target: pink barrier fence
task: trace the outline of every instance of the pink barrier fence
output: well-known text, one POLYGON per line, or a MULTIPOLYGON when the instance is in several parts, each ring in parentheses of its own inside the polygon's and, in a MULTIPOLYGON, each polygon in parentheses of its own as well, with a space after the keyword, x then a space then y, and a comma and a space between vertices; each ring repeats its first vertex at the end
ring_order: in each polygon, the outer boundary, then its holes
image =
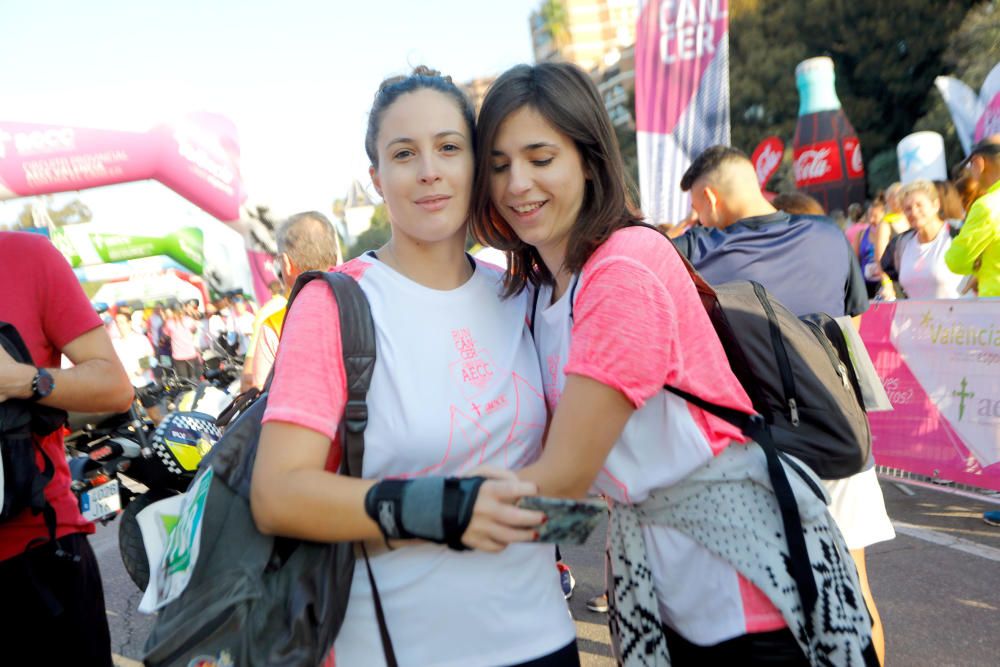
POLYGON ((870 414, 874 452, 877 464, 983 488, 1000 490, 1000 299, 939 301, 907 301, 874 305, 862 318, 861 335, 894 409, 870 414))

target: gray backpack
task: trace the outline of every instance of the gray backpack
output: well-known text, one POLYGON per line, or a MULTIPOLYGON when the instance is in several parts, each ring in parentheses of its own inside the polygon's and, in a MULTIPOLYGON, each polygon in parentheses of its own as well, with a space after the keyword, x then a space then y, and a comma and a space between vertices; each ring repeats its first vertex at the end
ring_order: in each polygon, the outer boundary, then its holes
MULTIPOLYGON (((295 667, 314 667, 323 661, 331 649, 345 616, 355 564, 354 543, 321 544, 264 535, 256 529, 249 504, 250 484, 267 398, 267 385, 263 393, 243 409, 202 463, 213 471, 202 520, 200 552, 190 581, 181 595, 162 609, 146 644, 144 661, 147 667, 186 666, 199 663, 249 667, 259 665, 295 667)), ((313 271, 299 277, 289 298, 289 310, 302 287, 313 279, 324 279, 333 291, 339 311, 348 398, 338 437, 343 449, 340 474, 361 477, 367 414, 366 396, 375 364, 375 333, 367 300, 357 283, 344 274, 313 271)), ((387 664, 395 666, 395 660, 370 567, 368 567, 387 664)))
MULTIPOLYGON (((716 286, 709 285, 680 251, 676 251, 687 270, 725 352, 732 371, 752 401, 756 414, 752 415, 707 401, 675 386, 665 385, 664 389, 737 427, 762 447, 788 540, 790 568, 808 618, 819 597, 812 573, 797 504, 781 462, 794 470, 821 500, 824 493, 795 460, 803 462, 821 479, 841 479, 862 471, 870 457, 871 436, 861 392, 843 333, 833 319, 823 313, 798 318, 759 285, 750 281, 735 281, 716 286)), ((570 283, 570 315, 572 319, 579 275, 570 283)), ((533 335, 539 291, 535 290, 530 324, 533 335)))

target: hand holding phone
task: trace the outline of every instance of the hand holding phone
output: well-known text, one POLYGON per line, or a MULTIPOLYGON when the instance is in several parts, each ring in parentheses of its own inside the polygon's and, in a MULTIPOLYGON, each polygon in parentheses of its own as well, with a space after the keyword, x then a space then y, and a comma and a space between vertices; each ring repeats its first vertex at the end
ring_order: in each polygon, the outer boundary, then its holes
POLYGON ((538 529, 538 542, 583 545, 600 520, 607 508, 605 501, 595 499, 577 500, 536 496, 529 496, 521 499, 518 506, 524 509, 540 511, 546 514, 546 521, 538 529))

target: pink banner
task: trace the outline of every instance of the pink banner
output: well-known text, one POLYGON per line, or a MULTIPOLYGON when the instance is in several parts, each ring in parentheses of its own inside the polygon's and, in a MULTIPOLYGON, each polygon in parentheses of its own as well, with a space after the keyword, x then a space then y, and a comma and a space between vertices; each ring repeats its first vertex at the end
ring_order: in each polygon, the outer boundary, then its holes
POLYGON ((684 171, 701 152, 715 144, 728 144, 730 139, 728 48, 728 0, 642 0, 637 26, 635 53, 635 112, 642 211, 652 223, 675 223, 687 216, 690 208, 688 195, 680 191, 679 184, 684 171))
POLYGON ((959 300, 955 301, 908 301, 874 305, 862 318, 861 335, 893 407, 893 411, 870 413, 874 454, 878 464, 974 486, 1000 490, 1000 300, 959 300))
POLYGON ((186 116, 178 123, 158 126, 145 133, 23 123, 0 122, 0 200, 21 197, 87 189, 112 184, 151 179, 156 179, 210 214, 223 221, 239 220, 239 206, 245 198, 239 168, 239 148, 236 130, 230 120, 215 114, 199 113, 186 116))
POLYGON ((269 284, 277 279, 272 268, 274 258, 269 254, 265 252, 247 249, 246 252, 251 271, 253 282, 254 295, 258 304, 262 305, 268 301, 271 297, 271 293, 269 288, 269 284))

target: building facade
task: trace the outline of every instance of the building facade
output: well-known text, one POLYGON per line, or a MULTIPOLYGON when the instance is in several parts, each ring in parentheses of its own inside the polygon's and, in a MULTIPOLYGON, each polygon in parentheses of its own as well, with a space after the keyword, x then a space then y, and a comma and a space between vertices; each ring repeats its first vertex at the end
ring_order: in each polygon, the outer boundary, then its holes
POLYGON ((534 53, 536 62, 563 60, 575 63, 585 70, 590 71, 604 63, 606 55, 634 44, 639 8, 639 0, 545 0, 529 18, 534 53))
POLYGON ((497 77, 493 76, 487 76, 475 79, 460 86, 469 98, 477 115, 480 109, 483 100, 487 91, 497 77))

